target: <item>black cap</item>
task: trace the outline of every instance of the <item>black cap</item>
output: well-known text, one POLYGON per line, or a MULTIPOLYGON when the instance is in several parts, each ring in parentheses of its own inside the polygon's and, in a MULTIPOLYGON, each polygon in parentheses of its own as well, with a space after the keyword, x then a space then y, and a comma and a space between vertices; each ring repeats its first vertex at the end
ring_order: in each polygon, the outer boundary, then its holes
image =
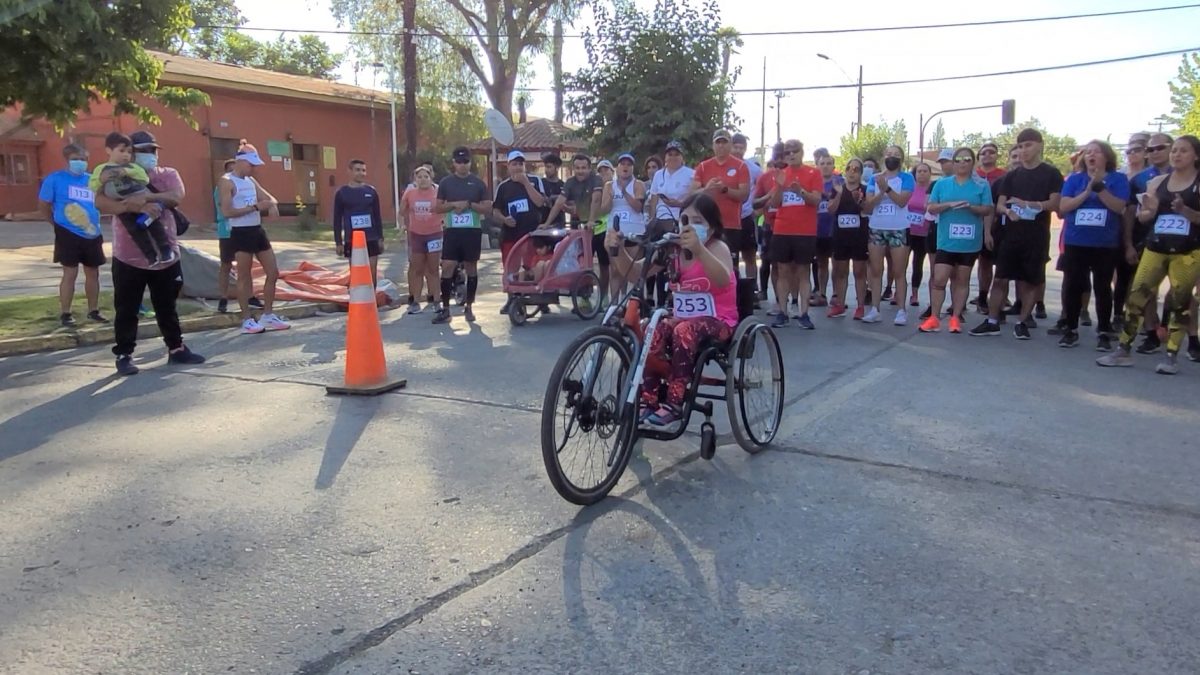
POLYGON ((152 148, 156 149, 160 148, 153 134, 147 131, 139 130, 130 135, 131 144, 134 149, 143 148, 152 148))
POLYGON ((543 164, 552 164, 558 166, 562 166, 562 158, 557 153, 551 152, 542 154, 542 160, 543 164))
POLYGON ((748 137, 741 133, 735 133, 732 139, 732 143, 736 144, 740 143, 745 145, 748 144, 748 137))
POLYGON ((665 148, 665 152, 669 152, 673 150, 681 153, 682 155, 683 149, 681 143, 677 140, 672 140, 667 143, 665 148))
POLYGON ((452 159, 461 162, 470 162, 470 152, 468 148, 464 146, 459 146, 454 149, 452 153, 452 159))

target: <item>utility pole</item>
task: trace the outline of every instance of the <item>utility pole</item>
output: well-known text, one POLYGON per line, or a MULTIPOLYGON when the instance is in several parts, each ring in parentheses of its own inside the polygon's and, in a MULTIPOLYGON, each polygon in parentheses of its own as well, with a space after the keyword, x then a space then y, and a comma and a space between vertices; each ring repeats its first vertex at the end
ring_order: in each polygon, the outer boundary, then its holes
POLYGON ((766 103, 766 84, 767 58, 763 57, 763 79, 762 102, 762 111, 760 129, 760 137, 761 150, 759 154, 760 161, 765 161, 766 157, 766 147, 765 125, 767 104, 766 103))
POLYGON ((784 96, 784 93, 780 90, 776 90, 775 95, 777 100, 776 105, 776 128, 777 142, 782 142, 781 129, 781 100, 784 96))
POLYGON ((858 138, 861 134, 863 111, 863 67, 860 63, 858 75, 857 90, 857 120, 855 137, 858 138))

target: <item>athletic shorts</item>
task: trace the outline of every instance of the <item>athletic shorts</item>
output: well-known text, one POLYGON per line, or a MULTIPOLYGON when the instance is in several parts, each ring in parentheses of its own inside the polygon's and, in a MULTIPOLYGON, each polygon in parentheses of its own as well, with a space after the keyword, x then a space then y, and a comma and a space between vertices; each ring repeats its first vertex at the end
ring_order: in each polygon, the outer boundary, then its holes
POLYGON ((253 226, 231 227, 229 240, 235 253, 248 253, 255 254, 264 251, 271 250, 272 246, 261 224, 253 226))
POLYGON ((1047 254, 1048 236, 1042 232, 1040 227, 1034 224, 1018 225, 1009 224, 1004 239, 996 251, 996 277, 1007 280, 1020 281, 1033 284, 1042 284, 1045 280, 1045 269, 1048 258, 1047 254))
POLYGON ((904 247, 908 245, 907 240, 908 230, 884 230, 873 228, 869 228, 869 245, 884 246, 893 248, 904 247))
POLYGON ((869 261, 868 239, 865 233, 861 235, 834 237, 832 248, 832 258, 836 261, 869 261))
POLYGON ((233 247, 233 241, 228 237, 217 240, 219 241, 219 254, 220 262, 226 264, 234 262, 236 252, 233 247))
POLYGON ((934 264, 938 265, 963 266, 968 268, 973 266, 978 256, 978 252, 972 253, 953 252, 938 250, 935 255, 934 264))
MULTIPOLYGON (((367 249, 368 257, 376 257, 380 255, 381 251, 381 242, 377 240, 367 240, 367 249)), ((348 259, 351 257, 352 249, 349 245, 344 248, 344 256, 348 259)))
POLYGON ((462 228, 460 229, 447 229, 443 231, 442 260, 446 261, 472 263, 478 262, 481 256, 483 232, 478 228, 462 228))
POLYGON ((602 232, 593 234, 592 247, 593 254, 597 261, 600 267, 608 267, 610 263, 610 258, 609 253, 605 245, 606 232, 602 232))
POLYGON ((811 265, 816 254, 817 237, 813 236, 776 234, 771 237, 770 252, 770 262, 778 264, 788 264, 811 265))
POLYGON ((739 252, 753 252, 756 248, 757 240, 757 226, 753 216, 746 216, 741 219, 740 224, 740 246, 736 250, 739 252))
POLYGON ((833 249, 833 241, 832 237, 818 237, 816 243, 816 257, 823 258, 827 258, 831 257, 833 249))
POLYGON ((992 228, 993 246, 991 250, 987 249, 986 245, 981 249, 979 257, 980 261, 990 264, 994 263, 996 256, 996 252, 1000 248, 1003 237, 1005 231, 1005 227, 997 224, 993 218, 992 228))
POLYGON ((79 236, 63 227, 54 226, 55 238, 53 253, 53 262, 57 263, 64 267, 69 267, 73 268, 82 265, 86 267, 99 267, 105 264, 107 260, 103 250, 103 239, 101 235, 91 239, 79 236))
POLYGON ((409 231, 407 239, 409 254, 416 255, 430 253, 441 253, 443 244, 443 233, 439 232, 428 234, 417 234, 409 231))
POLYGON ((936 224, 932 224, 926 236, 926 252, 937 252, 937 228, 936 224))

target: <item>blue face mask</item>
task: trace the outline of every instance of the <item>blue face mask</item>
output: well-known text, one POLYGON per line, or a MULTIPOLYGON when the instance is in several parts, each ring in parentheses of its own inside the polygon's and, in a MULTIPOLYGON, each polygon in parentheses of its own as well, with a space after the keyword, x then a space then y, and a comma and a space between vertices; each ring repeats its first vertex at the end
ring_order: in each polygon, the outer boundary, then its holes
POLYGON ((874 172, 874 168, 868 166, 864 166, 862 173, 862 181, 865 183, 869 182, 873 176, 874 172))
POLYGON ((709 226, 705 223, 690 223, 696 235, 701 242, 707 242, 709 233, 709 226))
POLYGON ((80 175, 87 171, 87 160, 77 160, 73 159, 68 161, 68 170, 71 174, 80 175))
POLYGON ((135 153, 134 158, 134 162, 138 165, 147 170, 150 170, 156 168, 158 164, 158 158, 156 154, 152 153, 135 153))

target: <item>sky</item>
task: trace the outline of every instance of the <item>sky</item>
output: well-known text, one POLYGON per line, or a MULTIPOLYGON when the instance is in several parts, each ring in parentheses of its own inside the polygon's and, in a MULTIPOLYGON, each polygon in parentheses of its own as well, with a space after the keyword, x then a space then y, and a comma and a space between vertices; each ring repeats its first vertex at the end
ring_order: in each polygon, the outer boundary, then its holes
MULTIPOLYGON (((950 82, 872 87, 870 83, 1042 67, 1185 49, 1200 50, 1200 7, 1161 12, 996 26, 827 35, 749 36, 731 64, 742 69, 734 88, 762 88, 764 75, 769 92, 764 110, 762 93, 737 93, 733 111, 742 121, 739 128, 751 138, 751 147, 776 141, 776 88, 845 83, 856 79, 861 64, 865 81, 863 123, 904 120, 909 130, 910 149, 916 151, 918 120, 939 110, 999 104, 1002 99, 1015 99, 1018 122, 1035 116, 1054 134, 1069 134, 1081 142, 1100 137, 1121 145, 1133 131, 1158 129, 1154 118, 1171 111, 1167 82, 1175 76, 1181 57, 1171 56, 1083 68, 950 82)), ((743 32, 832 29, 967 22, 1079 14, 1193 4, 1183 0, 1017 0, 997 4, 934 0, 919 4, 880 0, 858 0, 853 12, 836 3, 811 3, 792 0, 718 0, 723 23, 743 32)), ((799 138, 808 148, 827 147, 835 152, 856 117, 856 89, 788 92, 779 100, 779 132, 783 138, 799 138)), ((251 27, 285 28, 306 31, 340 28, 329 12, 327 0, 237 0, 251 27), (295 11, 299 1, 307 4, 307 13, 295 11)), ((999 108, 942 115, 949 141, 968 133, 1001 131, 999 108)), ((582 39, 565 40, 564 69, 569 73, 586 63, 582 39)), ((531 88, 549 89, 552 85, 548 58, 535 58, 531 88)), ((553 93, 533 92, 530 115, 553 116, 553 93)), ((348 49, 349 36, 321 35, 337 51, 348 49)), ((342 80, 354 82, 353 60, 349 57, 340 72, 342 80)), ((255 31, 248 34, 260 39, 273 39, 277 34, 255 31)), ((578 34, 587 23, 586 17, 567 33, 578 34)), ((359 74, 359 85, 370 86, 369 75, 359 74)), ((927 126, 926 138, 932 135, 936 121, 927 126)), ((653 6, 652 0, 637 0, 640 6, 653 6)))

